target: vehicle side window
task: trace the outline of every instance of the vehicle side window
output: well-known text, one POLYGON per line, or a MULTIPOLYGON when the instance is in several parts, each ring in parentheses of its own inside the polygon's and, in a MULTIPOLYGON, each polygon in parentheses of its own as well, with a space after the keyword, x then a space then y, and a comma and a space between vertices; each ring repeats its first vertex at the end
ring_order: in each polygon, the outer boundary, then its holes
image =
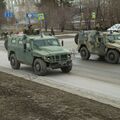
POLYGON ((108 36, 108 40, 114 40, 114 36, 108 36))
POLYGON ((28 41, 26 44, 26 48, 29 49, 31 48, 31 45, 28 41))
POLYGON ((16 43, 16 39, 14 38, 12 38, 11 43, 14 44, 16 43))
POLYGON ((17 38, 18 40, 18 47, 19 49, 23 49, 23 40, 21 38, 17 38))
POLYGON ((19 45, 23 45, 23 41, 20 39, 18 42, 19 45))

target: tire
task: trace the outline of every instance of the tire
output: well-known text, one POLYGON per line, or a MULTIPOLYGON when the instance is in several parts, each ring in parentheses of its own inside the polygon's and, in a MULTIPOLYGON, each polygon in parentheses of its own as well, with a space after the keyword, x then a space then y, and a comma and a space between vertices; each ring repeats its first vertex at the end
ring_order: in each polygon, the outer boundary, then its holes
POLYGON ((80 54, 82 59, 84 60, 88 60, 90 57, 90 53, 86 47, 82 47, 80 50, 80 54))
POLYGON ((99 59, 101 60, 105 60, 105 56, 103 56, 99 55, 99 59))
POLYGON ((34 63, 33 64, 33 69, 35 74, 41 76, 42 76, 46 75, 47 71, 47 67, 45 62, 43 60, 39 59, 35 59, 34 63))
POLYGON ((11 54, 10 57, 10 63, 12 68, 15 69, 20 69, 20 63, 17 59, 15 55, 16 54, 11 54))
POLYGON ((79 34, 76 34, 74 40, 77 45, 78 45, 78 42, 79 34))
POLYGON ((119 55, 120 55, 118 51, 114 50, 109 50, 107 53, 105 58, 107 62, 113 64, 117 64, 119 61, 119 55))
POLYGON ((69 73, 72 69, 72 65, 69 66, 60 68, 62 69, 60 70, 64 73, 69 73))

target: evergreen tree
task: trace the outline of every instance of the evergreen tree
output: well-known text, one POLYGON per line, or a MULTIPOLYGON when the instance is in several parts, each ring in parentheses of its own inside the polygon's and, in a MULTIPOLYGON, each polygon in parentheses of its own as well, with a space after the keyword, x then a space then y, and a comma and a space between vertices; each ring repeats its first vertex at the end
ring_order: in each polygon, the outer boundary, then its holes
POLYGON ((0 0, 0 26, 4 23, 5 19, 4 18, 5 4, 4 0, 0 0))
POLYGON ((5 8, 5 4, 4 0, 0 0, 0 9, 4 9, 5 8))

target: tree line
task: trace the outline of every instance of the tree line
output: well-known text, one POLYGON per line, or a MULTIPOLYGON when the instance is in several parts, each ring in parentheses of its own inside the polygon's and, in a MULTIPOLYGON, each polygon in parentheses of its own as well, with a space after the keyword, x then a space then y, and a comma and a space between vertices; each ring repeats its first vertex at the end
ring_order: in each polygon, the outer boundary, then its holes
MULTIPOLYGON (((81 1, 83 5, 83 7, 81 11, 83 14, 83 18, 86 22, 87 21, 93 20, 91 16, 92 16, 92 12, 95 12, 96 16, 94 20, 95 22, 95 26, 101 28, 101 29, 105 29, 117 23, 120 23, 120 0, 89 0, 86 2, 81 0, 81 1)), ((89 22, 88 27, 91 28, 91 25, 89 21, 88 24, 89 22)))
POLYGON ((43 11, 46 15, 46 24, 52 26, 58 27, 62 29, 60 30, 64 29, 65 25, 73 20, 74 16, 76 15, 80 16, 80 23, 79 28, 82 29, 96 29, 98 28, 104 30, 102 29, 106 29, 111 26, 117 23, 120 23, 120 0, 79 0, 77 4, 75 6, 71 0, 43 0, 43 1, 42 5, 38 6, 39 11, 43 11), (96 18, 92 18, 92 14, 94 11, 95 17, 96 18), (84 26, 81 27, 81 23, 84 23, 84 26))
MULTIPOLYGON (((79 0, 77 4, 73 5, 73 0, 42 0, 41 4, 36 4, 36 6, 38 10, 38 12, 43 12, 45 15, 45 27, 51 27, 60 28, 62 32, 64 30, 66 25, 70 23, 72 23, 74 16, 80 16, 80 23, 79 28, 82 29, 93 29, 98 27, 101 29, 106 29, 111 26, 117 23, 120 23, 120 0, 79 0), (92 13, 94 12, 95 14, 95 18, 92 17, 92 13), (82 23, 84 23, 84 26, 82 26, 82 23)), ((4 10, 5 12, 5 7, 4 0, 0 0, 0 25, 4 24, 6 22, 4 17, 3 16, 4 10)))

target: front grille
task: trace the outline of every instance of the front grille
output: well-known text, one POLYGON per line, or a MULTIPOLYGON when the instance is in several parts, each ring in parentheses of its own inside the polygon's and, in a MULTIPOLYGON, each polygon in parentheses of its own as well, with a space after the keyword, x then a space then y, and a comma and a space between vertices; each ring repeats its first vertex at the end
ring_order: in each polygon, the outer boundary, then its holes
POLYGON ((67 60, 67 54, 63 55, 61 55, 61 60, 64 61, 62 60, 67 60))
POLYGON ((61 54, 63 55, 59 55, 53 56, 51 57, 53 62, 55 62, 64 61, 68 59, 67 56, 67 54, 61 54))
POLYGON ((55 56, 57 62, 58 61, 60 60, 60 56, 56 55, 58 56, 55 56))

